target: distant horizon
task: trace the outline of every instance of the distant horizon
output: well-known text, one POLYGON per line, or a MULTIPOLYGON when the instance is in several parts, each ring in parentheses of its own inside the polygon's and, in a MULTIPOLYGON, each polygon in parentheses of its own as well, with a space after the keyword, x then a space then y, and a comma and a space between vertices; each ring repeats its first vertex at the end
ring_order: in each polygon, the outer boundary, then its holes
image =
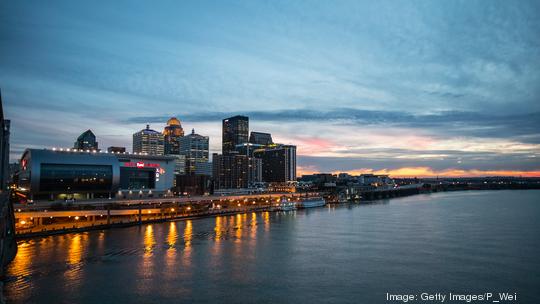
POLYGON ((149 123, 153 129, 161 131, 169 117, 178 117, 187 134, 193 127, 198 134, 210 136, 210 153, 221 151, 221 119, 239 114, 250 117, 250 131, 270 132, 276 142, 297 145, 298 175, 319 172, 379 173, 394 176, 517 176, 540 177, 540 3, 534 1, 436 2, 409 1, 396 7, 394 2, 342 1, 338 3, 290 1, 268 3, 238 0, 223 2, 188 1, 163 3, 158 6, 143 2, 87 3, 58 2, 53 4, 38 2, 0 2, 0 85, 6 118, 11 120, 11 161, 18 160, 25 148, 69 147, 81 132, 92 128, 102 148, 113 145, 131 147, 131 135, 149 123))

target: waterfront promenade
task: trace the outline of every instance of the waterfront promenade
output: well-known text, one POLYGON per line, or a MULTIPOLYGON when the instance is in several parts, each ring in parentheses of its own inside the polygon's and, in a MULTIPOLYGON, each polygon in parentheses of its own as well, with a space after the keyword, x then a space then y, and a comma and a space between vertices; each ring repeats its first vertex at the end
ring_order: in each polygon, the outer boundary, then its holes
POLYGON ((281 199, 296 200, 302 196, 315 196, 319 193, 269 193, 245 195, 220 196, 168 197, 157 198, 88 200, 65 204, 43 201, 37 202, 32 205, 15 205, 16 234, 19 239, 29 237, 106 228, 135 225, 145 223, 199 217, 263 211, 272 211, 281 199))

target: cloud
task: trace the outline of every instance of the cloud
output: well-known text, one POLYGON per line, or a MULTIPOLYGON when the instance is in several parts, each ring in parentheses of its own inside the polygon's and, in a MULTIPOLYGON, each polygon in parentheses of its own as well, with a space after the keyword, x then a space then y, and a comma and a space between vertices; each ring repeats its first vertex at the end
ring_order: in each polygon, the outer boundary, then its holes
POLYGON ((92 127, 101 144, 130 145, 131 134, 150 122, 158 130, 170 116, 177 115, 187 130, 195 126, 198 133, 211 135, 211 149, 219 151, 221 119, 238 114, 250 115, 252 130, 271 132, 277 141, 298 145, 299 159, 303 167, 327 171, 370 168, 374 170, 427 167, 438 172, 452 169, 470 171, 537 170, 540 151, 540 5, 534 1, 506 2, 502 1, 478 2, 411 1, 400 5, 390 1, 351 1, 306 3, 294 0, 265 2, 241 1, 212 3, 195 1, 169 2, 161 4, 109 2, 101 4, 60 2, 53 6, 40 2, 6 1, 0 3, 0 79, 6 116, 12 120, 12 146, 17 153, 25 147, 70 145, 80 132, 92 127))
MULTIPOLYGON (((474 112, 445 111, 436 113, 418 114, 400 111, 381 111, 346 108, 337 108, 329 111, 319 111, 307 109, 300 109, 269 111, 221 112, 196 112, 178 113, 176 117, 180 117, 184 120, 196 122, 216 121, 239 114, 246 115, 252 120, 282 123, 283 122, 308 122, 346 125, 360 127, 367 126, 398 127, 418 129, 434 129, 441 135, 485 137, 505 138, 515 136, 524 136, 520 139, 526 142, 540 143, 540 112, 521 114, 509 114, 489 115, 484 113, 474 112)), ((129 117, 125 122, 130 123, 161 122, 169 118, 165 115, 155 116, 129 117)))

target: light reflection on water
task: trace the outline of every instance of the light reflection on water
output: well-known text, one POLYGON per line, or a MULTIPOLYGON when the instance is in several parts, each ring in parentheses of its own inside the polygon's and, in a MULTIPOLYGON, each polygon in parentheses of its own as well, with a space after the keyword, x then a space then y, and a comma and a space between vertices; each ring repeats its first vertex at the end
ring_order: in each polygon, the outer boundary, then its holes
MULTIPOLYGON (((166 251, 165 258, 166 267, 170 269, 174 267, 175 266, 176 256, 177 250, 176 245, 178 237, 177 229, 176 224, 177 226, 177 222, 170 222, 168 231, 167 236, 167 247, 166 251)), ((173 272, 167 272, 168 274, 173 272)))
POLYGON ((88 238, 87 232, 82 234, 77 234, 65 240, 69 243, 68 248, 67 260, 66 260, 68 267, 67 271, 64 273, 66 284, 66 288, 69 291, 80 287, 80 281, 83 276, 84 266, 82 262, 83 255, 85 254, 85 248, 88 244, 87 238, 88 238))
POLYGON ((213 302, 238 302, 246 298, 253 302, 337 302, 382 302, 376 295, 384 293, 388 286, 406 292, 419 287, 433 289, 448 285, 454 291, 469 291, 473 288, 487 290, 504 288, 518 292, 524 301, 538 295, 530 291, 540 283, 539 244, 540 226, 538 219, 540 191, 486 192, 482 195, 462 193, 455 195, 449 193, 396 199, 386 203, 367 206, 354 205, 276 213, 262 212, 156 224, 34 239, 20 242, 18 255, 9 268, 5 290, 9 303, 144 303, 213 302))

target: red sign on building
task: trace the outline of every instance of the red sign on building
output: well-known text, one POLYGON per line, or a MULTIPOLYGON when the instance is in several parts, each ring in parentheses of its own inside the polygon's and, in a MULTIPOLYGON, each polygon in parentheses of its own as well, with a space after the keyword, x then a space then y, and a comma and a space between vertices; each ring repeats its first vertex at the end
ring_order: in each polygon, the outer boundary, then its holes
POLYGON ((124 162, 123 165, 124 167, 128 167, 145 168, 156 168, 160 167, 160 165, 156 163, 152 163, 136 162, 124 162))

